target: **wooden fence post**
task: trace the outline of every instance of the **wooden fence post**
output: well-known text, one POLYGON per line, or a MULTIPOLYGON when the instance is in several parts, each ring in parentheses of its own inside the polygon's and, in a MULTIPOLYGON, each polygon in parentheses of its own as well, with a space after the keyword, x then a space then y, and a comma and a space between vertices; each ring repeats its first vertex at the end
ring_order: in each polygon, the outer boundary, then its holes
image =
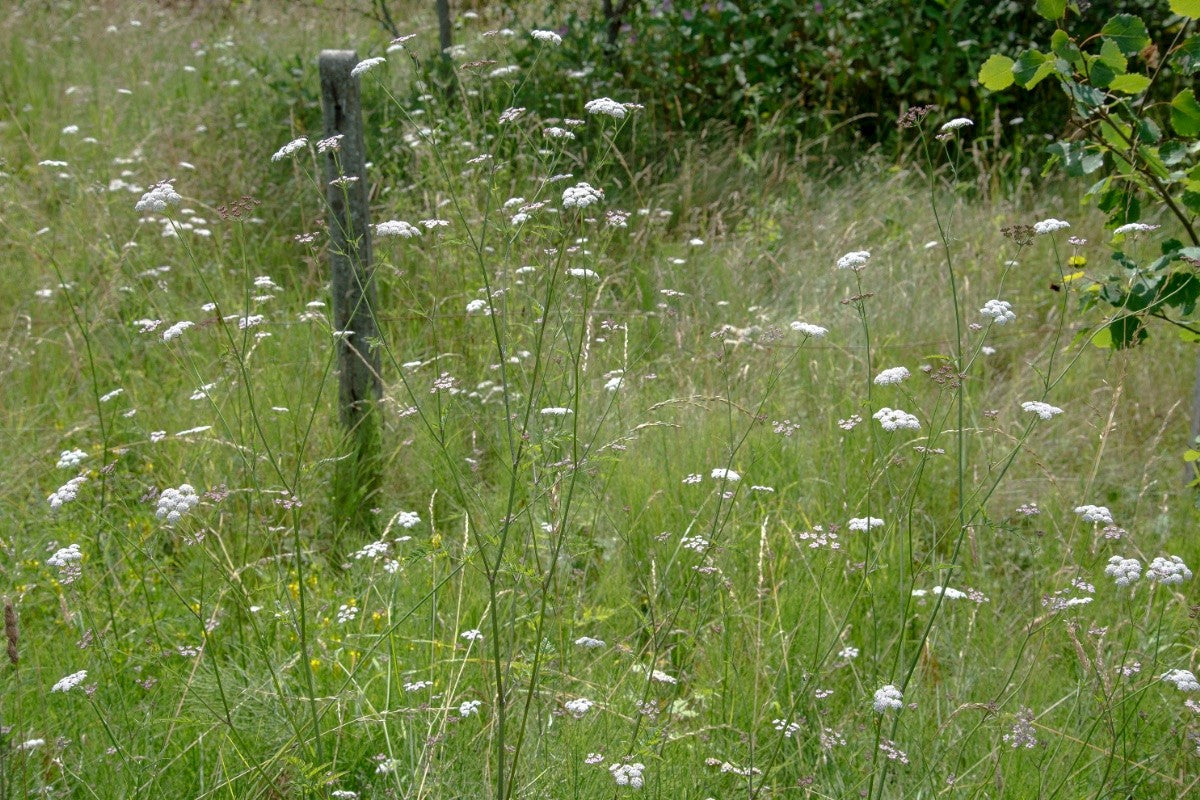
POLYGON ((381 430, 378 405, 382 392, 379 354, 371 344, 380 337, 375 320, 376 290, 373 278, 372 249, 359 80, 351 73, 358 61, 355 51, 323 50, 318 58, 325 137, 342 136, 339 147, 328 149, 324 158, 334 324, 339 333, 336 338, 340 417, 349 434, 349 449, 339 461, 334 487, 335 510, 341 522, 360 529, 375 527, 366 506, 379 489, 381 430))

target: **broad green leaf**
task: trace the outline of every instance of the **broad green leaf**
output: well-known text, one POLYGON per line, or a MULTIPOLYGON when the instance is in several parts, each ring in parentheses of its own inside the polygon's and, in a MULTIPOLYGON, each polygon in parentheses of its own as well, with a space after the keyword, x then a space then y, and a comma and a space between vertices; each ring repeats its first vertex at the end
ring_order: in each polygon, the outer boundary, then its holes
POLYGON ((1088 146, 1080 142, 1072 142, 1060 141, 1047 146, 1046 151, 1060 158, 1068 175, 1072 177, 1078 177, 1092 173, 1103 166, 1103 152, 1093 146, 1088 146))
POLYGON ((1186 158, 1188 151, 1185 144, 1176 140, 1172 140, 1163 144, 1159 151, 1159 154, 1164 164, 1172 166, 1180 163, 1186 158))
POLYGON ((1077 45, 1069 36, 1065 31, 1060 29, 1055 31, 1051 38, 1051 49, 1054 54, 1075 66, 1079 66, 1082 60, 1082 53, 1077 45))
POLYGON ((1185 40, 1174 52, 1172 62, 1175 67, 1184 75, 1190 75, 1200 72, 1200 34, 1194 34, 1185 40))
POLYGON ((1122 74, 1113 78, 1108 85, 1109 89, 1129 94, 1139 94, 1149 87, 1151 80, 1148 76, 1137 74, 1122 74))
POLYGON ((1035 50, 1027 50, 1018 58, 1012 70, 1015 79, 1017 83, 1027 89, 1032 88, 1054 71, 1053 57, 1035 50))
POLYGON ((1110 39, 1104 39, 1100 50, 1099 59, 1119 74, 1125 72, 1127 68, 1127 59, 1115 42, 1110 39))
POLYGON ((1107 37, 1113 41, 1124 55, 1129 56, 1137 55, 1151 42, 1145 24, 1139 17, 1128 14, 1118 14, 1110 19, 1101 30, 1102 35, 1107 37))
POLYGON ((1014 81, 1013 67, 1015 63, 1012 59, 1002 55, 994 54, 982 66, 978 75, 979 82, 990 91, 1000 91, 1010 86, 1014 81))
POLYGON ((1109 66, 1109 64, 1094 56, 1085 56, 1087 63, 1087 71, 1090 81, 1095 87, 1104 88, 1108 88, 1113 80, 1117 77, 1118 73, 1109 66))
POLYGON ((1066 7, 1066 0, 1036 0, 1035 6, 1037 13, 1046 19, 1054 21, 1061 19, 1064 15, 1066 7))
POLYGON ((1181 196, 1181 201, 1186 208, 1194 214, 1200 215, 1200 190, 1185 190, 1181 196))
POLYGON ((1183 457, 1183 461, 1190 463, 1197 461, 1200 457, 1200 451, 1189 449, 1184 452, 1183 457))
POLYGON ((1171 102, 1171 125, 1180 136, 1193 137, 1200 133, 1200 103, 1198 103, 1193 89, 1189 88, 1181 91, 1171 102))
POLYGON ((1091 344, 1102 349, 1114 349, 1113 344, 1112 333, 1107 325, 1091 337, 1091 344))
POLYGON ((1172 12, 1176 14, 1194 19, 1200 18, 1200 0, 1170 0, 1169 6, 1172 12))
POLYGON ((1126 316, 1113 320, 1108 326, 1112 339, 1112 347, 1119 350, 1135 346, 1143 341, 1148 336, 1140 319, 1135 316, 1126 316))

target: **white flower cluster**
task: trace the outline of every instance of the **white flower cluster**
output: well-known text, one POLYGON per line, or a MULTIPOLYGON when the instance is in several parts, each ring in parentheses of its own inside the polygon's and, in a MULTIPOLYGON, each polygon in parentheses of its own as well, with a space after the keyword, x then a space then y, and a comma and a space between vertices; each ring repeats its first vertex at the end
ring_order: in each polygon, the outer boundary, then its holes
POLYGON ((724 480, 730 482, 737 482, 741 480, 740 474, 733 470, 722 468, 714 468, 711 473, 711 478, 714 480, 724 480))
POLYGON ((993 299, 986 302, 983 308, 980 309, 980 314, 993 320, 996 325, 1003 325, 1016 319, 1015 313, 1011 309, 1011 304, 1007 301, 997 299, 993 299))
POLYGON ((52 687, 50 692, 68 692, 82 684, 88 674, 86 670, 82 670, 66 676, 55 683, 52 687))
POLYGON ((1108 525, 1115 524, 1110 510, 1106 507, 1086 504, 1074 508, 1074 512, 1079 515, 1085 523, 1092 523, 1108 525))
POLYGON ((599 274, 593 270, 586 268, 568 268, 565 273, 570 277, 572 277, 587 280, 599 280, 599 274))
POLYGON ((594 702, 586 698, 580 698, 568 701, 563 705, 569 713, 577 719, 582 718, 594 706, 594 702))
POLYGON ((372 57, 359 62, 352 68, 350 73, 352 77, 358 77, 377 66, 386 62, 386 57, 372 57))
POLYGON ((883 686, 874 693, 873 707, 876 712, 881 714, 890 709, 899 710, 903 705, 903 696, 901 690, 893 685, 889 684, 883 686))
POLYGON ((562 37, 558 34, 552 31, 540 29, 535 29, 531 31, 531 35, 535 40, 548 43, 556 46, 562 44, 562 37))
POLYGON ((772 721, 772 724, 775 729, 783 734, 785 738, 791 738, 803 728, 798 722, 790 722, 786 719, 778 718, 772 721))
POLYGON ((87 480, 86 475, 80 475, 70 480, 49 496, 48 501, 52 510, 58 510, 64 504, 72 501, 76 499, 79 489, 87 480))
POLYGON ((626 106, 608 97, 603 97, 588 101, 584 107, 586 112, 590 114, 596 114, 609 116, 619 120, 624 119, 627 114, 626 106))
POLYGON ((862 518, 851 518, 847 526, 851 531, 866 532, 873 528, 882 526, 885 524, 883 519, 872 517, 866 517, 862 518))
POLYGON ((377 560, 387 554, 390 547, 390 543, 384 540, 380 540, 368 544, 351 556, 356 560, 368 559, 371 560, 377 560))
POLYGON ((826 328, 816 325, 800 321, 794 321, 790 323, 790 328, 807 336, 817 338, 825 336, 828 332, 826 328))
POLYGON ((135 210, 141 213, 150 212, 164 212, 169 205, 175 205, 182 202, 182 198, 174 189, 170 181, 163 181, 152 186, 141 198, 135 206, 135 210))
POLYGON ((565 189, 562 196, 562 203, 564 208, 583 208, 600 202, 604 196, 603 191, 595 188, 585 182, 580 182, 576 186, 565 189))
POLYGON ((84 460, 88 458, 88 454, 80 449, 74 449, 61 451, 59 460, 56 465, 58 469, 72 469, 77 466, 84 460))
POLYGON ((1049 234, 1072 227, 1068 222, 1053 218, 1050 218, 1034 223, 1034 233, 1038 235, 1049 234))
POLYGON ((1187 692, 1200 691, 1200 682, 1192 672, 1184 669, 1172 669, 1162 675, 1161 679, 1166 682, 1174 684, 1179 690, 1187 692))
POLYGON ((583 636, 575 640, 575 644, 586 649, 594 649, 604 647, 606 643, 602 640, 587 636, 583 636))
POLYGON ((195 490, 190 484, 185 483, 176 488, 166 488, 159 496, 157 502, 156 517, 161 520, 165 520, 168 525, 174 525, 189 511, 198 504, 199 498, 195 490))
POLYGON ((45 560, 47 565, 57 567, 59 571, 59 580, 64 585, 72 583, 81 576, 81 568, 82 554, 78 544, 72 544, 65 548, 61 548, 45 560))
POLYGON ((952 119, 941 126, 940 133, 949 133, 967 127, 973 126, 974 122, 970 118, 961 117, 952 119))
POLYGON ((416 227, 405 221, 399 220, 391 220, 379 223, 375 227, 375 234, 379 237, 389 237, 398 236, 404 238, 412 238, 420 235, 420 230, 416 227))
POLYGON ((1170 556, 1169 558, 1159 557, 1154 558, 1148 567, 1147 576, 1149 580, 1165 584, 1180 584, 1192 578, 1193 574, 1179 556, 1170 556))
POLYGON ((163 331, 162 337, 164 342, 169 342, 181 336, 188 329, 194 327, 194 323, 187 320, 175 323, 163 331))
POLYGON ((1117 227, 1113 232, 1114 236, 1119 235, 1126 235, 1132 233, 1138 233, 1151 232, 1158 229, 1159 225, 1136 222, 1132 222, 1117 227))
POLYGON ((293 155, 306 147, 309 140, 305 137, 300 137, 291 141, 284 145, 271 156, 271 162, 277 162, 293 155))
POLYGON ((483 639, 483 633, 477 629, 470 629, 460 634, 460 637, 467 641, 472 642, 483 639))
POLYGON ((418 512, 404 511, 400 511, 395 520, 396 524, 406 529, 410 529, 420 523, 420 518, 418 512))
POLYGON ((869 251, 863 250, 861 251, 852 251, 839 258, 836 264, 837 269, 848 269, 856 271, 862 270, 866 265, 871 256, 869 251))
POLYGON ((902 410, 883 407, 873 414, 873 418, 878 420, 884 430, 893 431, 900 429, 909 429, 916 430, 921 427, 917 417, 902 410))
POLYGON ((908 378, 910 374, 909 370, 902 366, 882 370, 874 379, 875 385, 890 385, 897 384, 908 378))
POLYGON ((477 713, 481 705, 481 701, 477 700, 471 700, 460 703, 459 712, 461 717, 465 718, 477 713))
POLYGON ((643 763, 626 763, 624 764, 610 764, 609 770, 618 786, 628 786, 635 789, 641 789, 644 785, 643 773, 645 768, 643 763))
POLYGON ((1129 586, 1140 578, 1142 569, 1141 563, 1136 558, 1124 558, 1120 556, 1114 555, 1109 560, 1104 572, 1115 580, 1116 585, 1120 587, 1129 586))
POLYGON ((572 409, 563 407, 548 407, 540 409, 540 414, 544 416, 555 416, 562 417, 573 413, 572 409))
POLYGON ((339 624, 345 624, 354 620, 358 614, 358 609, 356 605, 350 604, 343 604, 339 606, 335 621, 339 624))
POLYGON ((1027 412, 1033 413, 1043 420, 1048 420, 1055 416, 1063 413, 1062 409, 1044 402, 1038 401, 1026 401, 1021 403, 1022 409, 1027 412))

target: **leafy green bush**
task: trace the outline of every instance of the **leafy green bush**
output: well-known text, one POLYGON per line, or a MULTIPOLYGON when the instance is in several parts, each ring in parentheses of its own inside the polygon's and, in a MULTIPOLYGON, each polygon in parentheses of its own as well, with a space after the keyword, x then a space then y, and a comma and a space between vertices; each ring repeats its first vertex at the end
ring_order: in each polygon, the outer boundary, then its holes
MULTIPOLYGON (((1024 120, 1026 130, 1053 130, 1059 115, 1049 92, 1032 105, 1027 97, 987 96, 978 91, 974 75, 992 52, 1019 52, 1044 23, 1030 2, 979 3, 968 0, 763 0, 759 2, 702 2, 698 0, 656 0, 634 5, 614 52, 607 48, 607 24, 597 2, 591 14, 565 13, 564 47, 555 55, 559 69, 541 71, 536 90, 542 98, 564 88, 547 90, 546 82, 564 82, 563 76, 588 72, 590 81, 607 81, 632 91, 656 113, 693 130, 719 119, 742 127, 776 117, 807 131, 828 129, 851 119, 867 139, 889 132, 903 106, 929 104, 978 119, 1024 120)), ((1089 15, 1154 8, 1153 0, 1113 0, 1092 5, 1089 15)), ((562 19, 551 6, 535 24, 544 25, 562 19)), ((537 48, 529 47, 520 55, 527 65, 537 58, 537 48)), ((1166 38, 1163 29, 1151 32, 1156 41, 1166 38)))
POLYGON ((1102 346, 1122 348, 1139 343, 1147 336, 1146 323, 1154 317, 1171 323, 1189 340, 1200 341, 1194 319, 1200 292, 1200 241, 1195 220, 1200 213, 1200 109, 1193 86, 1200 64, 1200 36, 1196 32, 1200 0, 1170 0, 1171 13, 1162 26, 1171 36, 1167 45, 1159 46, 1143 18, 1125 13, 1115 14, 1097 30, 1078 21, 1078 7, 1063 0, 1038 0, 1038 12, 1056 23, 1047 50, 1027 49, 1015 59, 995 53, 980 70, 979 80, 987 88, 999 91, 1014 85, 1030 90, 1047 80, 1061 87, 1070 112, 1070 134, 1046 149, 1070 177, 1099 176, 1083 197, 1108 215, 1108 226, 1113 229, 1111 265, 1107 273, 1094 275, 1084 295, 1084 309, 1103 303, 1123 311, 1092 340, 1102 346), (1147 258, 1131 243, 1161 226, 1141 222, 1143 215, 1169 225, 1154 257, 1147 258))

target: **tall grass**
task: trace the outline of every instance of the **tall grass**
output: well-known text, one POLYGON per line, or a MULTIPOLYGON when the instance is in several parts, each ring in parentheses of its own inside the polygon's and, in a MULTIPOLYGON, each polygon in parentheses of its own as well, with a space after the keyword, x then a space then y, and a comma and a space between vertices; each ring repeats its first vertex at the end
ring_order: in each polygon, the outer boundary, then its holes
POLYGON ((853 173, 823 174, 810 159, 680 141, 673 175, 638 160, 640 115, 586 114, 587 84, 572 102, 581 125, 505 111, 524 75, 489 76, 507 52, 495 19, 461 19, 468 56, 498 62, 461 68, 451 97, 424 85, 426 46, 414 41, 364 76, 374 220, 405 220, 419 235, 375 238, 384 481, 362 501, 381 538, 356 542, 330 489, 342 459, 312 100, 316 49, 351 42, 365 58, 388 45, 365 19, 327 10, 243 10, 224 19, 125 3, 99 8, 70 3, 5 10, 0 224, 12 267, 0 275, 10 325, 3 344, 3 571, 19 663, 4 665, 0 795, 317 797, 740 796, 1182 797, 1195 790, 1197 715, 1180 670, 1196 670, 1192 584, 1149 580, 1154 557, 1197 563, 1194 500, 1177 485, 1186 429, 1184 347, 1161 337, 1136 353, 1111 355, 1086 343, 1100 319, 1074 314, 1089 269, 1102 269, 1104 233, 1068 185, 982 193, 955 172, 970 130, 940 142, 934 116, 910 133, 927 157, 893 167, 866 153, 853 173), (141 193, 168 177, 182 198, 156 215, 134 212, 141 193), (1138 559, 1142 577, 1125 587, 1104 573, 1112 555, 1138 559), (1071 230, 1036 236, 1001 229, 1050 217, 1071 219, 1071 230), (873 416, 885 407, 913 414, 917 427, 887 431, 873 416), (1017 318, 1001 323, 978 312, 990 299, 1008 300, 1017 318), (572 208, 563 192, 585 181, 605 195, 572 208), (1116 524, 1086 521, 1076 507, 1107 506, 1116 524), (1028 400, 1064 409, 1048 420, 1021 410, 1028 400), (298 135, 310 141, 279 162, 270 155, 298 135), (862 269, 836 269, 840 257, 869 250, 862 269), (76 476, 74 500, 46 500, 76 476), (896 366, 910 373, 897 383, 875 381, 896 366))

